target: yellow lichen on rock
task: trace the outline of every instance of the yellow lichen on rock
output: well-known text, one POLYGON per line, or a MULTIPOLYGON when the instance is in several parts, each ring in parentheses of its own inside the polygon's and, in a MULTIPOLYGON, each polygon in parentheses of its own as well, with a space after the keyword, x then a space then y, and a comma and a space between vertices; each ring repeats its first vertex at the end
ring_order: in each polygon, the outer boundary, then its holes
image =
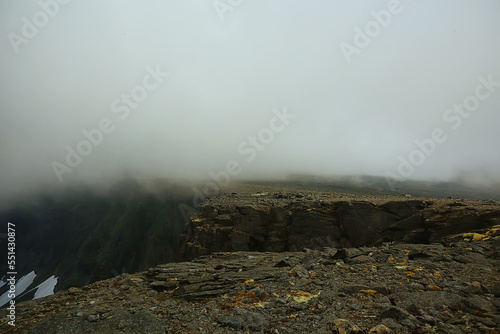
POLYGON ((319 297, 319 296, 321 293, 321 291, 314 295, 308 292, 302 291, 292 291, 287 295, 287 299, 290 298, 291 298, 298 303, 305 303, 310 301, 311 299, 319 297))
POLYGON ((382 334, 387 334, 391 333, 391 330, 389 328, 382 324, 380 324, 376 326, 372 328, 371 328, 369 332, 371 333, 382 334))
POLYGON ((358 292, 366 294, 373 296, 377 294, 377 291, 376 290, 372 290, 369 289, 365 290, 361 290, 358 292))
POLYGON ((483 234, 479 233, 465 233, 464 232, 463 237, 465 241, 476 241, 487 240, 491 238, 495 238, 495 239, 500 237, 500 225, 495 225, 493 226, 487 230, 487 232, 483 234))

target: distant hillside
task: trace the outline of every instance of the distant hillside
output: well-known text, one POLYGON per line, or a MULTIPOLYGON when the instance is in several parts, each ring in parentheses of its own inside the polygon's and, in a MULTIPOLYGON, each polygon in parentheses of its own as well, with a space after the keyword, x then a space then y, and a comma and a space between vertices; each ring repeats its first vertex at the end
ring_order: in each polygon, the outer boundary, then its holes
MULTIPOLYGON (((185 224, 178 208, 179 203, 187 201, 188 197, 173 187, 154 192, 148 191, 132 180, 115 185, 109 192, 104 193, 86 189, 78 189, 62 193, 42 194, 35 201, 21 202, 11 208, 0 213, 0 220, 4 222, 9 221, 16 224, 17 268, 19 276, 35 270, 40 281, 54 275, 60 279, 56 290, 72 286, 78 286, 117 275, 123 272, 136 272, 158 264, 177 260, 178 238, 185 224)), ((0 272, 6 273, 5 261, 0 264, 0 272)), ((1 248, 6 252, 6 242, 1 242, 1 248)))
POLYGON ((395 189, 391 189, 391 183, 384 177, 369 176, 365 175, 336 177, 322 177, 306 175, 291 175, 289 179, 288 183, 295 183, 298 185, 303 185, 312 186, 327 190, 330 189, 336 191, 357 191, 391 195, 398 194, 409 194, 413 196, 446 197, 483 200, 484 199, 491 199, 500 200, 500 184, 492 184, 487 187, 472 186, 461 180, 451 181, 422 181, 408 180, 392 183, 395 189))

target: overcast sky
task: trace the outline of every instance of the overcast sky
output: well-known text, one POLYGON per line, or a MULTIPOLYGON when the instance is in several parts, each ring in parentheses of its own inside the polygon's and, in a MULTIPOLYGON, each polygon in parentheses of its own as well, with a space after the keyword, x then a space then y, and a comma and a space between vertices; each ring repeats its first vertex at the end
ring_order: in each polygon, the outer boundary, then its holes
POLYGON ((107 180, 125 174, 170 177, 208 177, 209 173, 225 170, 229 161, 238 162, 237 177, 271 176, 304 173, 323 175, 367 174, 383 176, 387 174, 419 179, 449 179, 465 173, 500 180, 500 2, 496 0, 398 1, 224 0, 217 1, 183 0, 113 1, 109 0, 35 1, 1 0, 0 9, 0 189, 4 194, 41 184, 57 187, 83 181, 107 180), (463 103, 470 111, 447 110, 463 103), (401 169, 401 157, 412 166, 401 169), (73 157, 66 159, 72 149, 81 159, 73 157), (94 144, 83 133, 93 133, 94 144), (419 150, 416 140, 428 144, 419 150))

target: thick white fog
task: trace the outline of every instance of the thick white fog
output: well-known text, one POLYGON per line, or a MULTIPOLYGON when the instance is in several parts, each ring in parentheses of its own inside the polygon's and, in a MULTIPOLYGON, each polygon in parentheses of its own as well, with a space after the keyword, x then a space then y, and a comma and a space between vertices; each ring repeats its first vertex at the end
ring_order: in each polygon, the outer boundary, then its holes
POLYGON ((104 182, 128 175, 174 178, 207 178, 212 173, 230 169, 234 178, 279 177, 294 173, 333 175, 363 174, 405 179, 446 180, 462 177, 485 183, 500 180, 500 24, 500 2, 495 0, 392 1, 217 0, 213 1, 177 0, 119 1, 103 0, 49 0, 29 1, 3 0, 0 4, 0 187, 3 195, 40 186, 55 187, 83 182, 104 182))

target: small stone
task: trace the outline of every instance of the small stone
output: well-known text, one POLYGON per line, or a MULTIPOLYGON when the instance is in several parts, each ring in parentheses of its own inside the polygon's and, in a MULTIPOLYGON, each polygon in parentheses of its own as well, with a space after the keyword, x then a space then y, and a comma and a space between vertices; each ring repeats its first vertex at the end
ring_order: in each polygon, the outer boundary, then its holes
POLYGON ((299 264, 298 264, 291 269, 290 272, 291 273, 300 278, 309 278, 310 275, 303 265, 299 264))
POLYGON ((462 300, 461 304, 464 308, 469 309, 474 311, 478 311, 484 313, 492 312, 492 313, 496 311, 495 306, 486 298, 479 296, 475 295, 473 296, 472 296, 462 300))
POLYGON ((292 308, 298 311, 303 311, 308 309, 309 307, 309 305, 305 303, 300 303, 293 301, 290 305, 292 308))
POLYGON ((361 290, 369 290, 369 289, 366 285, 352 284, 348 284, 343 287, 343 290, 349 293, 356 293, 360 291, 361 290))
POLYGON ((424 288, 425 287, 421 284, 414 282, 412 282, 407 285, 407 286, 410 291, 412 290, 415 291, 423 290, 424 288))
POLYGON ((285 304, 287 303, 287 299, 283 297, 278 297, 280 298, 276 298, 275 301, 276 303, 281 304, 285 304))
POLYGON ((91 314, 93 315, 89 315, 87 318, 88 321, 91 322, 95 322, 99 319, 99 315, 91 314))
POLYGON ((348 307, 353 310, 358 310, 360 309, 360 305, 355 303, 351 304, 348 306, 348 307))
POLYGON ((371 290, 375 290, 378 293, 383 295, 387 295, 390 294, 390 291, 386 286, 380 285, 376 286, 372 286, 371 289, 371 290))
POLYGON ((362 333, 361 329, 353 323, 350 321, 346 319, 336 319, 333 326, 332 330, 336 333, 362 333))
POLYGON ((431 316, 427 314, 425 314, 421 316, 416 317, 418 318, 416 319, 420 321, 424 324, 428 324, 432 326, 435 326, 437 323, 436 319, 431 316))
POLYGON ((217 318, 217 321, 223 325, 228 326, 237 330, 244 330, 261 331, 265 329, 266 323, 265 318, 261 315, 257 313, 253 312, 249 312, 238 310, 235 314, 221 317, 217 318))
POLYGON ((392 306, 380 313, 380 318, 390 318, 395 320, 400 321, 409 317, 410 315, 407 311, 397 307, 393 306, 392 306))
POLYGON ((117 329, 123 329, 127 327, 128 323, 126 320, 120 320, 120 322, 119 322, 117 327, 119 328, 117 329))
POLYGON ((150 284, 151 288, 159 290, 168 290, 176 288, 179 284, 179 282, 177 281, 155 281, 150 284))
POLYGON ((68 289, 68 293, 71 294, 78 294, 82 292, 82 289, 74 287, 72 287, 68 289))
POLYGON ((373 262, 374 260, 372 257, 364 255, 361 255, 347 260, 346 262, 350 264, 358 264, 362 263, 373 262))
POLYGON ((382 324, 380 324, 374 327, 369 330, 370 333, 383 334, 390 334, 391 332, 391 330, 386 326, 382 324))
POLYGON ((131 277, 130 280, 134 283, 140 283, 144 281, 145 280, 139 277, 131 277))
POLYGON ((146 296, 150 297, 154 297, 158 295, 158 292, 154 290, 149 290, 146 292, 146 296))
POLYGON ((289 263, 284 260, 282 260, 278 262, 273 266, 275 267, 279 267, 277 268, 284 267, 289 267, 290 265, 289 263))
POLYGON ((482 294, 483 290, 482 292, 481 284, 478 282, 474 282, 470 284, 469 284, 461 290, 465 293, 469 295, 474 295, 472 294, 478 295, 482 294))
POLYGON ((260 288, 258 287, 255 288, 248 291, 251 293, 255 293, 255 296, 258 298, 265 298, 269 295, 267 293, 260 288))

